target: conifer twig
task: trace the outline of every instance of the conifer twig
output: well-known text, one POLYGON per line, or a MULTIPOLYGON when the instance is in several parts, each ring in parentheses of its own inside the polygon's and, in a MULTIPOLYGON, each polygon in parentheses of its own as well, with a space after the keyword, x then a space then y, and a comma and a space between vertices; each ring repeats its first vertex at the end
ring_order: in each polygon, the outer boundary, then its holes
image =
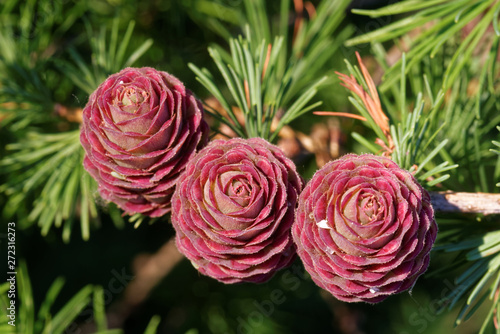
POLYGON ((441 192, 430 192, 431 202, 435 211, 441 213, 448 213, 452 212, 463 213, 480 213, 484 215, 496 214, 500 214, 500 194, 486 193, 472 193, 462 192, 445 191, 441 192))

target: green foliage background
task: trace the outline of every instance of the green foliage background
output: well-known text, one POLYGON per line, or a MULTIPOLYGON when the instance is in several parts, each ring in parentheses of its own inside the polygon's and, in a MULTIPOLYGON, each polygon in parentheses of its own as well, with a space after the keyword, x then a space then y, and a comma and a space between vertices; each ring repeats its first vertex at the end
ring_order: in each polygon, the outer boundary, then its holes
MULTIPOLYGON (((285 120, 294 129, 308 134, 313 126, 326 120, 310 112, 317 109, 360 113, 369 120, 365 122, 342 119, 343 152, 381 152, 374 138, 385 138, 358 97, 349 98, 333 72, 351 73, 367 87, 356 64, 355 51, 374 58, 385 71, 378 92, 390 121, 391 133, 396 145, 392 158, 407 170, 418 164, 417 177, 427 189, 497 193, 500 174, 499 146, 500 115, 498 55, 500 2, 495 0, 425 1, 406 0, 378 10, 350 12, 350 1, 313 1, 318 17, 305 19, 303 29, 294 37, 293 1, 223 0, 156 1, 106 0, 77 1, 63 0, 0 0, 0 168, 1 250, 7 254, 7 222, 16 222, 16 236, 18 324, 14 330, 1 314, 0 331, 23 333, 78 333, 90 322, 99 333, 380 333, 457 333, 498 332, 492 320, 500 311, 495 293, 500 283, 498 216, 437 214, 440 232, 428 273, 419 279, 412 292, 394 296, 379 305, 341 303, 319 288, 305 275, 299 260, 263 285, 225 285, 198 274, 186 260, 181 262, 158 284, 144 303, 129 315, 117 330, 105 315, 118 309, 125 289, 134 276, 133 260, 140 254, 156 252, 175 233, 166 217, 153 222, 138 216, 124 218, 116 207, 98 202, 93 181, 84 171, 81 162, 83 155, 78 139, 79 124, 61 115, 61 106, 73 110, 84 107, 89 95, 108 75, 128 66, 149 66, 172 73, 201 99, 216 95, 224 108, 239 104, 244 109, 245 99, 234 89, 243 78, 262 71, 265 47, 270 42, 276 51, 262 90, 250 87, 251 108, 246 111, 246 128, 219 118, 244 136, 260 135, 276 141, 269 122, 260 129, 253 110, 272 114, 285 111, 285 120), (397 46, 405 50, 394 62, 388 62, 397 46), (419 38, 410 37, 412 30, 429 27, 419 38), (233 56, 238 52, 246 54, 245 62, 233 56)), ((304 178, 311 177, 317 167, 313 156, 308 155, 297 164, 304 178)), ((0 285, 2 313, 7 305, 8 283, 0 285)), ((207 109, 216 119, 218 111, 207 109)))

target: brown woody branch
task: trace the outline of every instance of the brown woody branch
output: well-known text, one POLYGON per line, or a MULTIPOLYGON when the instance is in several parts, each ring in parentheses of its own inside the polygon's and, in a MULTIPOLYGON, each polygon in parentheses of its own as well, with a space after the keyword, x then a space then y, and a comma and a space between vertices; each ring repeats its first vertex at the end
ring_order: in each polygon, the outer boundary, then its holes
POLYGON ((444 192, 430 192, 432 206, 436 212, 476 213, 480 213, 485 215, 496 214, 500 214, 500 194, 482 193, 475 193, 457 192, 448 191, 444 192))

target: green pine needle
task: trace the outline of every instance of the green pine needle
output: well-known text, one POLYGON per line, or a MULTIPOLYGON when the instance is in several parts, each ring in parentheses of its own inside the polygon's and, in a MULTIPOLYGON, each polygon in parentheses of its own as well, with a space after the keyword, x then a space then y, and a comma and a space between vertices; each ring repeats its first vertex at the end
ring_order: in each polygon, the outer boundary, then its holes
POLYGON ((264 1, 245 1, 247 19, 242 27, 246 36, 229 40, 229 55, 219 47, 209 47, 209 52, 223 79, 229 95, 225 94, 217 83, 215 78, 208 70, 199 68, 193 64, 188 65, 196 75, 197 79, 222 106, 223 113, 215 110, 208 111, 220 122, 228 126, 240 137, 261 137, 274 142, 280 129, 305 113, 319 106, 319 101, 313 102, 320 85, 325 82, 326 78, 318 78, 318 74, 322 71, 322 67, 340 47, 344 40, 353 33, 353 29, 349 26, 340 29, 343 18, 343 12, 350 1, 323 2, 317 9, 316 17, 304 21, 298 34, 293 42, 291 50, 287 50, 289 36, 287 29, 290 0, 282 0, 280 8, 280 19, 278 34, 273 34, 274 31, 270 24, 264 1), (244 124, 240 124, 232 106, 237 106, 244 119, 244 124), (335 40, 330 36, 339 29, 335 40), (273 125, 274 120, 278 120, 277 127, 273 125))

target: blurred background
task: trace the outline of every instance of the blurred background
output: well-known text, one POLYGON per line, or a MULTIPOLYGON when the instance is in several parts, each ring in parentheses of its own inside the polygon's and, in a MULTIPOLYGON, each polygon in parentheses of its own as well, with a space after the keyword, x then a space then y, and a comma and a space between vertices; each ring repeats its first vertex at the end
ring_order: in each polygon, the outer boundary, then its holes
MULTIPOLYGON (((40 227, 29 221, 28 205, 14 213, 9 212, 9 192, 0 193, 0 205, 3 213, 2 227, 9 221, 16 221, 16 259, 25 262, 31 283, 34 310, 40 309, 50 286, 57 277, 64 277, 65 283, 51 309, 58 310, 87 284, 102 286, 108 326, 122 328, 125 333, 142 333, 154 316, 159 316, 158 333, 212 334, 255 333, 340 333, 344 334, 379 333, 477 333, 489 306, 482 306, 471 319, 455 328, 454 324, 459 308, 437 314, 443 300, 455 288, 453 271, 421 277, 412 291, 394 296, 377 305, 342 303, 316 286, 305 273, 299 259, 291 267, 278 272, 271 281, 259 285, 247 284, 225 285, 198 273, 187 260, 181 258, 171 243, 174 231, 167 218, 144 222, 138 226, 118 218, 115 212, 98 205, 103 214, 91 218, 88 241, 83 239, 76 222, 71 233, 64 236, 64 228, 52 228, 41 235, 40 227)), ((97 36, 105 28, 108 35, 113 24, 117 24, 120 40, 132 20, 136 23, 127 50, 135 50, 151 39, 152 45, 134 62, 134 66, 148 66, 174 74, 201 99, 210 102, 210 96, 188 67, 189 62, 213 71, 217 70, 206 48, 215 44, 227 48, 226 35, 236 36, 242 32, 241 25, 245 10, 243 0, 106 0, 75 1, 65 0, 33 0, 26 3, 32 8, 27 30, 14 29, 8 33, 16 43, 25 43, 32 54, 23 55, 36 71, 46 71, 50 85, 47 119, 39 124, 48 132, 79 129, 78 112, 85 106, 89 93, 58 72, 72 70, 65 64, 75 60, 74 51, 89 65, 96 53, 92 49, 92 36, 97 36), (43 69, 36 68, 39 58, 45 60, 43 69)), ((317 168, 330 160, 348 152, 360 152, 360 147, 349 135, 353 131, 363 134, 370 132, 358 120, 316 117, 311 112, 293 123, 279 137, 278 144, 293 158, 304 178, 310 178, 317 168)), ((346 9, 342 27, 349 27, 356 36, 388 25, 397 18, 390 16, 372 19, 351 14, 350 8, 374 9, 397 1, 356 0, 346 9)), ((359 51, 375 80, 380 81, 382 70, 374 60, 367 44, 347 48, 340 42, 339 47, 322 67, 329 73, 336 71, 347 73, 344 58, 355 61, 354 51, 359 51)), ((322 110, 343 111, 352 110, 345 90, 335 78, 321 89, 317 97, 323 101, 322 110)), ((96 331, 90 303, 68 326, 64 333, 91 333, 96 331)), ((0 154, 6 155, 6 145, 18 141, 18 135, 0 121, 0 154)), ((25 3, 0 0, 0 13, 22 13, 25 3)), ((453 255, 432 256, 430 273, 454 260, 453 255)), ((267 1, 266 5, 270 20, 275 20, 279 12, 279 1, 267 1)), ((291 34, 294 28, 294 16, 287 25, 291 34)), ((9 174, 0 175, 2 184, 7 183, 9 174)), ((2 238, 2 255, 7 245, 2 238)), ((31 194, 30 201, 36 200, 36 194, 31 194)), ((384 44, 388 50, 392 46, 389 42, 384 44)))

